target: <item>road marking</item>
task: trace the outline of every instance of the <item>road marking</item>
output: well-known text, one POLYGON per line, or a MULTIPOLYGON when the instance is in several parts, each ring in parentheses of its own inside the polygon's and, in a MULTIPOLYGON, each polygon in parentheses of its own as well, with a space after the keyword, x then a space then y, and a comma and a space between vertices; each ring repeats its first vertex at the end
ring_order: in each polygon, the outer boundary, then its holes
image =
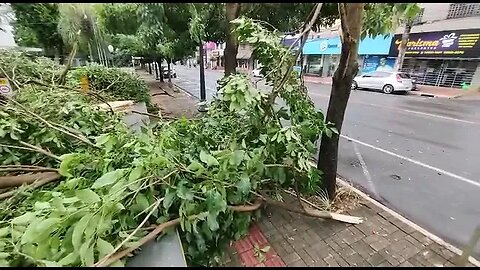
POLYGON ((474 181, 464 177, 455 174, 432 166, 410 158, 406 157, 400 155, 381 148, 372 145, 355 139, 349 137, 344 135, 339 135, 342 137, 346 139, 357 143, 371 148, 384 153, 410 162, 423 167, 436 171, 436 172, 444 174, 462 181, 473 185, 477 187, 480 187, 480 183, 474 181))
POLYGON ((371 190, 377 198, 379 197, 374 184, 372 180, 371 176, 369 172, 366 164, 360 152, 356 143, 354 142, 352 142, 355 153, 357 156, 361 165, 363 172, 366 178, 371 190))
POLYGON ((471 124, 476 124, 476 122, 469 121, 460 119, 443 116, 427 113, 416 111, 408 110, 404 110, 404 111, 412 113, 414 113, 422 115, 435 117, 443 119, 455 121, 471 124))

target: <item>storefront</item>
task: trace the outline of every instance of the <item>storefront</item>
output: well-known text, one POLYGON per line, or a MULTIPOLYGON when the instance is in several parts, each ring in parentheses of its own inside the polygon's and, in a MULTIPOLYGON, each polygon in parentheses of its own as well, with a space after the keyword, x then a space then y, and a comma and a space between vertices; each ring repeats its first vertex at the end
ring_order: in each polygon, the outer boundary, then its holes
MULTIPOLYGON (((307 59, 305 69, 306 74, 316 75, 324 77, 332 77, 339 63, 341 48, 341 41, 339 36, 331 38, 323 38, 307 41, 303 49, 303 52, 307 59)), ((364 60, 368 61, 370 70, 373 66, 377 67, 381 61, 380 57, 387 58, 392 38, 392 36, 383 37, 382 35, 374 38, 367 37, 359 43, 359 55, 358 60, 361 73, 365 67, 364 66, 364 60), (376 60, 377 64, 372 63, 376 60)), ((391 61, 389 58, 387 63, 391 65, 391 61)))
MULTIPOLYGON (((402 67, 402 71, 410 74, 417 79, 418 84, 446 87, 460 88, 463 86, 472 84, 473 78, 478 78, 480 70, 479 66, 480 60, 480 46, 478 42, 480 35, 480 29, 469 29, 467 30, 415 33, 411 34, 406 48, 405 59, 402 67)), ((398 55, 398 50, 401 40, 401 35, 395 35, 390 48, 389 56, 393 57, 398 55)))

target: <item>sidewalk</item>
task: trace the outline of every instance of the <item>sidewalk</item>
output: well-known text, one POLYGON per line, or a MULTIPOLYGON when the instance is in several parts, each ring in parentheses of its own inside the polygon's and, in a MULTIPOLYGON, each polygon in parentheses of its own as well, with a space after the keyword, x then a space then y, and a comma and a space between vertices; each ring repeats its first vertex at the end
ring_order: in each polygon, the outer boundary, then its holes
MULTIPOLYGON (((262 211, 262 218, 251 226, 248 236, 231 244, 230 250, 223 260, 224 266, 360 266, 454 266, 453 261, 457 256, 450 247, 435 242, 431 236, 427 236, 389 213, 366 199, 362 199, 359 207, 345 214, 364 217, 366 220, 361 224, 353 225, 331 220, 323 220, 289 212, 277 207, 268 207, 262 211), (260 255, 259 248, 271 247, 264 255, 260 255)), ((295 204, 295 199, 289 195, 285 202, 295 204)), ((475 266, 471 261, 466 266, 475 266)), ((476 267, 480 265, 474 260, 476 267)))

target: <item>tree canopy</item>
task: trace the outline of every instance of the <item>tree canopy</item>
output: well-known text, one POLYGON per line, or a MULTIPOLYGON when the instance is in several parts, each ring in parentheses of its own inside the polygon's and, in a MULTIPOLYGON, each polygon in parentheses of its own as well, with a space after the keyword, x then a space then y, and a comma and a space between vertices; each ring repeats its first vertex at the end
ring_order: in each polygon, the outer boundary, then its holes
POLYGON ((59 14, 58 5, 51 3, 37 3, 33 4, 29 3, 10 3, 11 7, 14 13, 15 19, 13 23, 15 41, 21 46, 37 46, 43 48, 47 55, 62 54, 64 53, 64 43, 57 29, 59 14))

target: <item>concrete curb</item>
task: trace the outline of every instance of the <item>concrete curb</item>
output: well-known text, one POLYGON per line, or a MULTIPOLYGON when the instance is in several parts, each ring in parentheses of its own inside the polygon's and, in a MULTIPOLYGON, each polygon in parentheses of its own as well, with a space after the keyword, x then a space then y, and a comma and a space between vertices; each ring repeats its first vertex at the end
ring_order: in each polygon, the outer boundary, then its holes
MULTIPOLYGON (((433 240, 436 243, 445 247, 457 255, 461 255, 462 251, 456 247, 446 242, 439 237, 430 232, 411 221, 407 219, 393 210, 389 208, 372 198, 368 195, 354 187, 353 185, 337 177, 337 182, 341 185, 349 188, 356 193, 362 197, 376 206, 390 214, 399 220, 405 223, 414 229, 433 240)), ((480 267, 480 261, 470 256, 469 258, 469 262, 478 267, 480 267)))
POLYGON ((176 87, 182 91, 184 93, 193 98, 197 100, 199 100, 199 98, 198 98, 192 94, 182 87, 175 83, 173 83, 175 87, 176 87))

